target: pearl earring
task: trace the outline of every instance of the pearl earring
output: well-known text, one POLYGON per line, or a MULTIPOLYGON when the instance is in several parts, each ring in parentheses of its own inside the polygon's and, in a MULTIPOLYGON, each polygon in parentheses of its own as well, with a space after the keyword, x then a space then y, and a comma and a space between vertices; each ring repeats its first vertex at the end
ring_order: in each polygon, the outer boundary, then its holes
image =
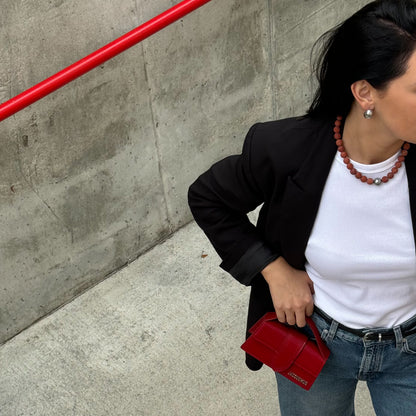
POLYGON ((369 109, 367 109, 364 113, 363 115, 365 119, 371 119, 373 115, 373 110, 369 109))

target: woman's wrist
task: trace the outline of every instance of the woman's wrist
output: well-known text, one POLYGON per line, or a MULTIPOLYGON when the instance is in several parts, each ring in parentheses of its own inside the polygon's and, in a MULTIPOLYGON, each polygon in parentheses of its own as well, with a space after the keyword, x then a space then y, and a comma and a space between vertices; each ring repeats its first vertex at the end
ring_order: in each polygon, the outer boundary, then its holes
POLYGON ((268 264, 261 272, 263 276, 267 283, 270 283, 271 278, 281 271, 283 270, 284 265, 285 261, 283 257, 280 256, 275 260, 268 264))

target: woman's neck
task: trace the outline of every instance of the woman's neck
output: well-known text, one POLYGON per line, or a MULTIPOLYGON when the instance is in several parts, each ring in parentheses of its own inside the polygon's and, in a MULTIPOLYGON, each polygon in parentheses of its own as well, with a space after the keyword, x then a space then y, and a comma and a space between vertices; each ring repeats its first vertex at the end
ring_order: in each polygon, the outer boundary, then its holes
POLYGON ((346 119, 343 132, 343 138, 344 146, 349 157, 356 162, 364 164, 374 164, 386 160, 398 152, 403 144, 402 140, 391 137, 386 130, 377 119, 376 115, 370 120, 364 119, 361 110, 358 106, 353 105, 353 107, 346 119))

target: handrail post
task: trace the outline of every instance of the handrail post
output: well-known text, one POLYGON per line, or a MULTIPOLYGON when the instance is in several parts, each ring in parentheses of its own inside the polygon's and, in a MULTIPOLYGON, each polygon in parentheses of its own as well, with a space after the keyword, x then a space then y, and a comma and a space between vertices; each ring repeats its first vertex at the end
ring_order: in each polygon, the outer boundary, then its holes
POLYGON ((74 80, 145 39, 212 0, 185 0, 171 8, 98 50, 32 87, 0 105, 0 122, 74 80))

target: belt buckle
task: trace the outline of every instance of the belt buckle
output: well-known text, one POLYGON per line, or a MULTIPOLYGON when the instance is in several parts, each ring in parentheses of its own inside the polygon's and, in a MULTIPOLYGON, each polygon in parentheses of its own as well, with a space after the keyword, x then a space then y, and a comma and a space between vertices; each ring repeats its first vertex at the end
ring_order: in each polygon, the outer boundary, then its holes
POLYGON ((381 342, 383 337, 383 334, 379 332, 378 334, 374 332, 369 331, 364 334, 363 339, 365 341, 374 340, 376 337, 377 334, 378 336, 377 338, 379 342, 381 342))
POLYGON ((365 333, 363 337, 363 341, 368 341, 370 336, 374 333, 371 332, 369 331, 365 333))

